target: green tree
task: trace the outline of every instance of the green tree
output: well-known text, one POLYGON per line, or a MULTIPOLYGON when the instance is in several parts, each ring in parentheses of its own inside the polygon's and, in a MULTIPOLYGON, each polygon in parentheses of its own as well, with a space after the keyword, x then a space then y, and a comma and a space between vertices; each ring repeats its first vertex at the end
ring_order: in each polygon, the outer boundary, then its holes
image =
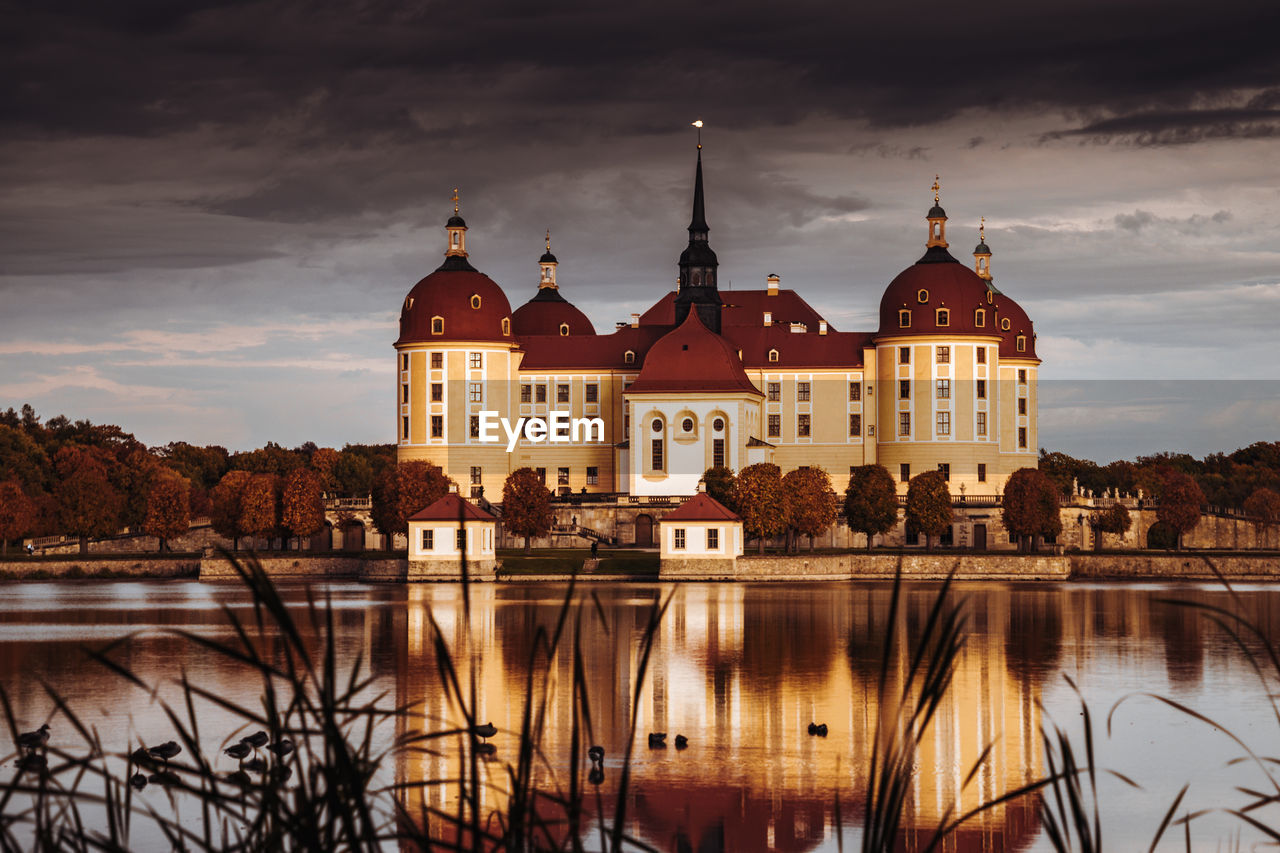
POLYGON ((238 550, 238 540, 247 534, 241 523, 243 495, 246 486, 252 476, 249 472, 241 470, 233 470, 226 473, 210 493, 210 524, 217 533, 233 541, 233 550, 238 550))
POLYGON ((54 490, 57 518, 59 525, 64 532, 79 537, 80 554, 88 554, 88 541, 90 537, 105 537, 118 532, 123 500, 108 478, 102 450, 69 444, 55 454, 54 465, 58 481, 54 490))
POLYGON ((250 476, 241 494, 240 525, 245 534, 271 540, 280 529, 279 478, 273 473, 257 473, 250 476))
POLYGON ((1116 502, 1106 510, 1096 515, 1091 523, 1096 533, 1094 545, 1095 550, 1103 550, 1103 538, 1102 534, 1106 533, 1122 535, 1128 531, 1132 524, 1131 516, 1126 507, 1116 502))
POLYGON ((735 511, 735 477, 732 469, 722 466, 707 469, 700 480, 704 486, 706 493, 731 511, 735 511))
POLYGON ((925 534, 927 550, 932 548, 933 538, 945 532, 952 523, 953 517, 949 488, 940 471, 934 470, 917 475, 910 480, 908 486, 905 515, 907 529, 925 534))
POLYGON ((17 479, 12 479, 0 484, 0 555, 7 556, 7 545, 10 540, 19 540, 33 529, 36 519, 36 505, 27 497, 17 479))
POLYGON ((1269 488, 1262 487, 1255 490, 1244 502, 1244 509, 1247 514, 1253 517, 1253 522, 1258 532, 1259 538, 1259 547, 1265 547, 1265 539, 1268 530, 1280 526, 1280 494, 1269 488))
POLYGON ((393 538, 396 533, 408 535, 408 518, 425 508, 448 493, 452 480, 444 475, 440 468, 428 462, 416 460, 402 463, 383 471, 374 482, 372 493, 373 501, 371 515, 376 526, 386 537, 386 550, 393 550, 393 538))
POLYGON ((737 502, 736 512, 743 519, 744 535, 758 539, 758 552, 763 554, 765 540, 782 532, 786 528, 787 512, 780 468, 773 463, 758 463, 744 467, 737 477, 734 490, 737 502))
POLYGON ((844 511, 850 529, 860 531, 866 535, 868 551, 872 548, 874 536, 888 532, 896 525, 898 518, 898 502, 895 483, 888 471, 881 464, 858 466, 851 472, 845 496, 844 511))
POLYGON ((281 499, 281 523, 285 530, 292 535, 299 538, 313 535, 323 528, 325 517, 322 482, 319 474, 306 468, 299 468, 287 475, 283 481, 281 499))
POLYGON ((553 515, 551 505, 553 495, 533 468, 521 467, 512 472, 504 482, 502 500, 502 521, 504 529, 513 535, 524 536, 524 553, 531 553, 531 539, 547 535, 553 522, 553 515))
POLYGON ((332 466, 331 473, 336 493, 345 497, 361 498, 371 495, 375 476, 373 466, 367 456, 344 449, 332 466))
POLYGON ((1018 536, 1020 551, 1027 552, 1034 550, 1037 537, 1057 536, 1062 528, 1058 505, 1058 487, 1041 469, 1023 468, 1015 471, 1009 478, 1004 488, 1002 503, 1002 521, 1008 533, 1018 536))
POLYGON ((165 468, 154 477, 147 499, 143 531, 159 539, 159 551, 168 550, 168 540, 185 533, 190 527, 190 482, 175 471, 165 468))
POLYGON ((1183 536, 1195 528, 1199 522, 1205 499, 1203 492, 1192 477, 1180 471, 1174 470, 1166 475, 1160 492, 1157 519, 1169 526, 1176 534, 1176 549, 1181 550, 1183 536))
POLYGON ((814 538, 829 529, 836 517, 836 497, 827 473, 822 467, 815 466, 791 470, 782 479, 782 489, 787 508, 787 524, 794 551, 799 549, 798 537, 803 534, 809 537, 810 551, 814 546, 814 538))

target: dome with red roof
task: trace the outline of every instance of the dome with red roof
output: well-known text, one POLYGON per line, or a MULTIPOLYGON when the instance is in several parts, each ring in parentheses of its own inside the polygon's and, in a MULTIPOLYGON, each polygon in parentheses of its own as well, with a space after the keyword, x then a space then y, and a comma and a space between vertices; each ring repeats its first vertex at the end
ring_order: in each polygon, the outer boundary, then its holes
POLYGON ((629 389, 629 393, 664 392, 744 392, 763 396, 746 375, 737 352, 727 340, 706 328, 695 311, 691 311, 682 324, 656 341, 647 353, 639 376, 629 389))
POLYGON ((418 282, 412 289, 403 303, 397 345, 433 341, 479 341, 512 342, 510 305, 500 286, 487 276, 471 267, 466 257, 449 256, 442 266, 418 282))
POLYGON ((592 323, 583 312, 562 297, 558 289, 553 287, 541 287, 537 294, 512 314, 512 329, 515 335, 562 335, 562 326, 567 326, 567 335, 594 335, 595 331, 592 323))

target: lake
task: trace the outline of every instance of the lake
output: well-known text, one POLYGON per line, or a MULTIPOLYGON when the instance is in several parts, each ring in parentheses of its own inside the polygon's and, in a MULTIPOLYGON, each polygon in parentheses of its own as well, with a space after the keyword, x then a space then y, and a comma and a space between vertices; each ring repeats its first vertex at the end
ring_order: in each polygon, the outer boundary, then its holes
MULTIPOLYGON (((611 817, 633 711, 638 718, 627 803, 627 831, 661 850, 837 850, 836 805, 838 795, 845 848, 855 850, 878 707, 878 677, 885 644, 890 584, 596 584, 579 589, 582 611, 570 614, 567 637, 578 627, 595 743, 605 748, 604 813, 611 817), (656 599, 671 600, 657 631, 639 703, 633 702, 645 624, 656 599), (667 749, 648 749, 646 734, 668 732, 667 749), (810 722, 827 724, 827 737, 810 736, 810 722), (688 737, 688 749, 673 747, 676 733, 688 737)), ((1099 771, 1099 780, 1103 837, 1109 849, 1146 849, 1175 795, 1190 783, 1180 812, 1210 810, 1190 823, 1193 850, 1247 849, 1260 834, 1225 812, 1248 802, 1237 786, 1265 791, 1271 783, 1255 763, 1231 763, 1247 753, 1224 732, 1145 694, 1168 697, 1211 717, 1260 755, 1280 756, 1280 724, 1267 696, 1277 688, 1273 672, 1266 686, 1233 641, 1200 612, 1169 603, 1170 599, 1245 610, 1268 637, 1280 624, 1280 587, 1238 586, 1239 604, 1215 585, 980 583, 956 587, 969 624, 949 692, 920 750, 903 848, 915 849, 953 802, 963 811, 1024 784, 1046 771, 1042 727, 1062 726, 1083 750, 1081 704, 1066 677, 1074 680, 1092 713, 1099 771), (965 784, 974 763, 990 743, 989 759, 965 784)), ((175 736, 159 704, 180 698, 180 676, 235 702, 261 705, 261 683, 220 657, 173 634, 175 628, 230 642, 224 607, 247 618, 252 603, 242 586, 192 582, 6 582, 0 601, 0 678, 22 729, 50 720, 55 740, 72 749, 75 735, 40 684, 46 683, 99 732, 107 748, 122 751, 175 736), (130 684, 84 655, 124 637, 110 655, 158 690, 153 693, 130 684)), ((474 672, 477 719, 498 726, 488 773, 501 784, 503 763, 514 756, 536 635, 556 625, 566 588, 563 584, 481 584, 471 587, 469 620, 458 585, 372 586, 337 583, 310 588, 334 606, 335 648, 345 667, 360 657, 374 678, 366 693, 384 693, 386 705, 410 705, 436 729, 458 724, 460 717, 442 690, 434 653, 432 619, 451 650, 466 692, 474 672)), ((535 686, 549 688, 540 779, 549 786, 566 775, 570 755, 572 659, 568 640, 553 664, 535 664, 535 686)), ((947 850, 1050 850, 1029 798, 986 811, 950 840, 947 850)), ((452 778, 462 760, 453 748, 403 756, 378 777, 385 783, 452 778)), ((901 648, 925 619, 938 585, 909 584, 891 666, 891 682, 898 685, 908 662, 901 648)), ((207 702, 196 707, 207 754, 219 768, 236 769, 219 748, 238 735, 233 715, 207 702)), ((410 798, 447 809, 457 790, 435 785, 410 798)), ((401 721, 378 730, 381 746, 416 724, 401 721)), ((307 587, 281 587, 292 607, 305 608, 307 587)), ((1184 829, 1171 828, 1160 849, 1184 850, 1184 829)), ((493 792, 485 808, 502 808, 502 794, 493 792)), ((1279 826, 1275 809, 1254 815, 1279 826)))

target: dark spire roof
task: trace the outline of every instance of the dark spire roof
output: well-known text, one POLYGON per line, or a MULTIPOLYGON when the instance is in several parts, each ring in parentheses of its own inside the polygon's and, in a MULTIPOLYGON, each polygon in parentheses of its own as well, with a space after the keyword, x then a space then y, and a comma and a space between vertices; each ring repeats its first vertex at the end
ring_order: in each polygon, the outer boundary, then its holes
POLYGON ((705 212, 701 152, 701 144, 698 149, 692 216, 688 229, 691 234, 698 233, 706 234, 709 230, 705 217, 705 212))

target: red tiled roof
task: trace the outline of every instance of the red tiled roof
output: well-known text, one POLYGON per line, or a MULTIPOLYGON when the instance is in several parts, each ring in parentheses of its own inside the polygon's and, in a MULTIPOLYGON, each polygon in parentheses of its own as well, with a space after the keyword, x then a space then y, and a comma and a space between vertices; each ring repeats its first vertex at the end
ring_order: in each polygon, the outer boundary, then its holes
MULTIPOLYGON (((773 324, 805 323, 811 332, 816 332, 822 317, 801 297, 793 290, 780 289, 776 295, 769 295, 768 290, 720 290, 722 304, 721 321, 722 332, 730 327, 745 326, 750 327, 763 325, 763 312, 771 312, 773 324)), ((674 304, 676 292, 670 291, 639 317, 641 325, 673 325, 675 321, 674 304)))
POLYGON ((535 296, 515 310, 512 316, 512 330, 517 337, 536 335, 560 336, 560 324, 568 324, 570 335, 595 335, 595 329, 586 315, 551 288, 544 288, 535 296))
POLYGON ((511 341, 512 337, 502 332, 502 320, 510 316, 510 306, 501 288, 488 276, 470 269, 440 269, 420 280, 406 297, 400 319, 400 334, 396 345, 434 341, 511 341), (431 334, 431 320, 435 316, 443 317, 443 334, 431 334), (481 297, 480 308, 472 308, 472 295, 481 297))
POLYGON ((706 328, 695 311, 691 311, 681 326, 665 335, 650 348, 639 376, 629 389, 629 393, 718 391, 747 392, 756 395, 761 393, 747 377, 735 348, 728 341, 706 328))
POLYGON ((872 334, 860 332, 831 332, 821 336, 812 325, 805 333, 792 333, 786 326, 752 327, 738 326, 724 328, 724 337, 741 352, 744 366, 753 369, 786 369, 804 367, 861 367, 863 363, 863 348, 872 346, 872 334), (772 362, 768 359, 769 351, 774 349, 778 351, 778 361, 772 362))
POLYGON ((458 522, 460 518, 464 520, 495 521, 496 517, 462 498, 456 493, 451 492, 409 518, 408 521, 443 521, 458 522))
POLYGON ((662 517, 661 522, 678 521, 741 521, 741 518, 705 492, 700 492, 676 509, 662 517))
POLYGON ((657 340, 670 331, 670 327, 653 326, 636 328, 625 326, 607 335, 597 335, 562 337, 558 335, 528 335, 517 338, 524 355, 520 370, 575 369, 599 368, 625 370, 629 368, 639 371, 650 348, 657 340), (625 362, 625 354, 628 350, 636 354, 633 364, 625 362))

